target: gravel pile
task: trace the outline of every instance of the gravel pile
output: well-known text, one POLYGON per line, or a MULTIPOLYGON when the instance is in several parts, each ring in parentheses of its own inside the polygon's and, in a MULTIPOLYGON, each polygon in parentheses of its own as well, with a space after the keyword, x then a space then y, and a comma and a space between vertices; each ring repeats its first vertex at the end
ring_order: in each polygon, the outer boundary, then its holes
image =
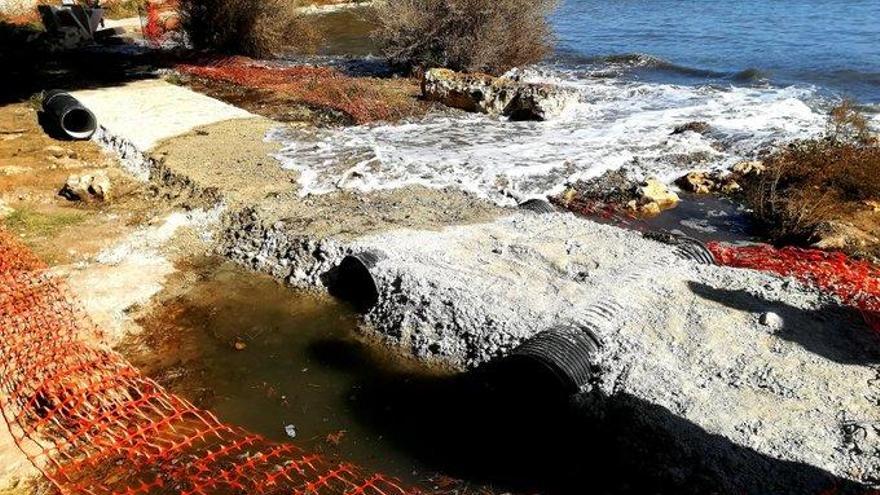
POLYGON ((603 400, 626 405, 648 431, 663 432, 702 461, 701 468, 716 472, 731 491, 755 493, 807 493, 853 481, 868 485, 880 483, 880 339, 856 315, 830 298, 798 283, 754 271, 702 265, 677 257, 674 249, 631 232, 561 214, 539 215, 527 213, 507 217, 491 223, 447 228, 440 231, 397 231, 362 239, 356 248, 383 253, 373 272, 379 287, 379 301, 366 317, 373 333, 423 359, 469 370, 508 352, 524 340, 559 322, 589 322, 591 307, 604 305, 616 314, 616 325, 598 327, 603 344, 599 375, 582 397, 589 403, 603 400))

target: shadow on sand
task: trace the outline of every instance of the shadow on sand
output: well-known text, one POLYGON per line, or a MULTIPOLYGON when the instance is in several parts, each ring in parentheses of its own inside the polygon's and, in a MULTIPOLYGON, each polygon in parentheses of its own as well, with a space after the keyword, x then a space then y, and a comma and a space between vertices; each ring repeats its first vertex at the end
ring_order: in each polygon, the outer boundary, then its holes
POLYGON ((401 449, 439 472, 521 493, 564 494, 728 494, 817 494, 834 486, 839 494, 866 493, 865 487, 811 466, 772 458, 712 434, 658 406, 628 395, 608 396, 592 392, 573 398, 567 397, 554 387, 555 381, 535 370, 500 362, 466 373, 440 378, 376 371, 382 369, 358 343, 325 340, 312 344, 311 351, 324 365, 344 368, 359 377, 358 400, 351 405, 358 419, 401 449))
POLYGON ((867 365, 880 363, 880 335, 869 327, 859 312, 851 308, 834 305, 829 305, 816 310, 805 310, 780 302, 766 300, 746 292, 712 288, 707 285, 689 281, 690 290, 698 296, 736 310, 759 314, 772 311, 781 317, 784 326, 773 334, 781 339, 796 343, 808 351, 841 364, 867 365))

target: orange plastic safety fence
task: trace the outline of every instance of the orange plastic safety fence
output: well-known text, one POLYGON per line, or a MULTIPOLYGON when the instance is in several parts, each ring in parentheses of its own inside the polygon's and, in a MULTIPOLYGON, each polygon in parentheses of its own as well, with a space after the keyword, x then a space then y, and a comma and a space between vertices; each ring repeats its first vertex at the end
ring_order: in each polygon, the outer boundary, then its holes
POLYGON ((748 268, 771 272, 784 276, 792 276, 804 283, 816 286, 835 295, 845 304, 860 310, 866 321, 875 331, 880 332, 880 268, 868 261, 853 259, 842 253, 792 247, 777 248, 767 245, 736 246, 713 242, 707 246, 720 264, 742 268, 748 268))
POLYGON ((275 443, 237 427, 225 424, 211 414, 172 394, 138 372, 121 355, 101 345, 101 335, 58 277, 0 226, 0 409, 16 443, 40 471, 64 494, 114 494, 125 495, 171 493, 191 495, 223 494, 394 495, 418 493, 381 474, 368 474, 353 465, 306 452, 293 445, 275 443))

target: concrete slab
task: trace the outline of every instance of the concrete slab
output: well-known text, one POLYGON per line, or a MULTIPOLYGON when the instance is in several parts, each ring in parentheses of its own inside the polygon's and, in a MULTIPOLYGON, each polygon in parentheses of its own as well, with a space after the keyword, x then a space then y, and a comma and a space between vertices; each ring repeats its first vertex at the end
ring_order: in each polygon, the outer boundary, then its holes
POLYGON ((252 118, 253 114, 220 101, 159 79, 153 79, 134 82, 118 86, 78 91, 71 93, 95 114, 100 125, 110 134, 122 137, 142 151, 148 151, 162 140, 189 132, 198 127, 231 119, 252 118))

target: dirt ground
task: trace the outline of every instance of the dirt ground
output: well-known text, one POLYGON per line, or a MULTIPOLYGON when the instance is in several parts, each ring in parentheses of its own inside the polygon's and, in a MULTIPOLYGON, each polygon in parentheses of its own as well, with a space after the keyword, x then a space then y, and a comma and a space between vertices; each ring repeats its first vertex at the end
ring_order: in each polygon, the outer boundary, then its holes
MULTIPOLYGON (((88 313, 107 333, 107 344, 113 345, 124 335, 138 330, 133 316, 163 285, 165 278, 175 271, 174 260, 204 248, 196 237, 177 228, 187 224, 189 217, 180 212, 172 215, 172 203, 156 201, 156 192, 146 183, 131 178, 119 166, 118 160, 91 141, 77 142, 56 140, 48 136, 39 125, 37 111, 29 102, 0 106, 0 224, 14 232, 57 273, 66 279, 74 294, 78 295, 88 313), (102 202, 69 201, 58 194, 69 175, 86 173, 97 170, 105 171, 111 179, 110 198, 102 202)), ((47 488, 35 478, 37 474, 12 441, 4 424, 0 433, 0 494, 9 495, 41 493, 47 488)))
POLYGON ((148 201, 149 191, 114 167, 115 158, 107 154, 92 142, 60 141, 47 136, 38 123, 37 113, 31 105, 23 103, 0 107, 0 197, 5 225, 20 235, 32 249, 48 263, 53 265, 66 264, 94 255, 111 242, 149 218, 153 206, 148 201), (58 194, 68 176, 88 173, 96 170, 106 171, 111 178, 111 201, 90 203, 69 201, 58 194))
POLYGON ((232 212, 245 206, 259 210, 265 221, 283 221, 303 235, 322 237, 351 238, 392 228, 438 228, 446 225, 484 221, 495 217, 502 212, 501 208, 459 190, 414 187, 364 194, 342 191, 324 195, 301 197, 298 192, 297 172, 282 169, 279 162, 270 155, 278 149, 278 144, 264 140, 267 132, 279 123, 261 118, 222 122, 199 128, 188 134, 166 140, 155 148, 152 156, 160 161, 167 173, 186 178, 196 189, 216 191, 232 212))

